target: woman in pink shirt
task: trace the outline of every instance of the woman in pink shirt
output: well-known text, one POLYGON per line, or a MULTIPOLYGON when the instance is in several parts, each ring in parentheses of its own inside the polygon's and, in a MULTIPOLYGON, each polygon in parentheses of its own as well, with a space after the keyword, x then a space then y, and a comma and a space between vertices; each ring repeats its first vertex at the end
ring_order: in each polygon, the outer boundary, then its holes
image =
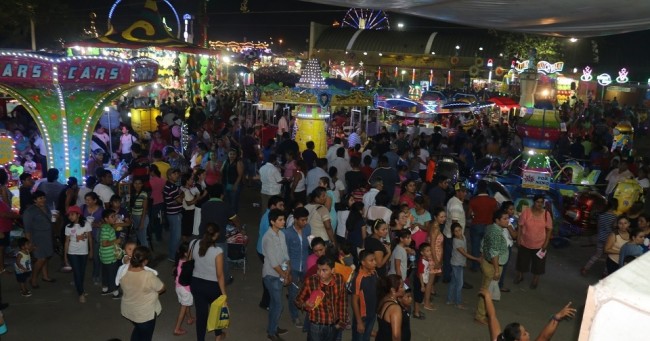
POLYGON ((519 218, 518 255, 516 264, 517 272, 517 277, 515 284, 522 282, 524 273, 531 271, 533 275, 533 279, 530 285, 530 289, 536 289, 539 282, 539 278, 545 271, 546 250, 552 233, 553 223, 551 214, 544 207, 545 200, 543 195, 538 194, 533 197, 533 204, 532 208, 524 209, 519 218))
POLYGON ((163 190, 166 180, 161 177, 161 174, 157 166, 151 164, 150 169, 150 180, 152 203, 151 216, 152 232, 155 236, 157 241, 162 241, 162 224, 161 219, 165 206, 163 198, 163 190))

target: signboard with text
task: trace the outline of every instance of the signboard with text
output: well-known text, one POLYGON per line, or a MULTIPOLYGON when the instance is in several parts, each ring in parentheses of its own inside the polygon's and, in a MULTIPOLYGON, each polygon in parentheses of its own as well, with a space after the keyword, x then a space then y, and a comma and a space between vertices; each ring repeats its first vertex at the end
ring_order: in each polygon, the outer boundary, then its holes
POLYGON ((551 174, 547 172, 543 172, 535 171, 524 170, 522 177, 522 187, 524 188, 544 190, 548 190, 550 187, 551 178, 551 174))

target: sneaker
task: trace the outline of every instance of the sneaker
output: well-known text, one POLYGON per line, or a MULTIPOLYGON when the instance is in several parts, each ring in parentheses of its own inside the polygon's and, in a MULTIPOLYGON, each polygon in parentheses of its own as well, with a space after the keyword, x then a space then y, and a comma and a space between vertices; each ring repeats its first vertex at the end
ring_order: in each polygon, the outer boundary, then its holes
POLYGON ((118 292, 116 293, 118 294, 113 293, 112 295, 112 299, 117 300, 121 299, 122 298, 122 294, 118 292))
POLYGON ((276 334, 274 335, 267 335, 267 339, 270 341, 281 341, 283 340, 279 337, 280 336, 276 334))
POLYGON ((31 291, 27 290, 22 292, 21 291, 21 295, 24 297, 31 297, 32 295, 31 291))
POLYGON ((293 323, 296 328, 301 328, 303 327, 303 323, 301 319, 299 318, 297 318, 293 320, 293 323))
POLYGON ((277 330, 277 335, 284 335, 288 333, 288 331, 289 330, 278 327, 277 330))
POLYGON ((85 294, 83 294, 79 296, 79 302, 82 303, 86 303, 86 298, 85 294))
POLYGON ((103 288, 101 292, 101 295, 104 296, 110 295, 114 293, 110 291, 109 292, 108 288, 103 288))

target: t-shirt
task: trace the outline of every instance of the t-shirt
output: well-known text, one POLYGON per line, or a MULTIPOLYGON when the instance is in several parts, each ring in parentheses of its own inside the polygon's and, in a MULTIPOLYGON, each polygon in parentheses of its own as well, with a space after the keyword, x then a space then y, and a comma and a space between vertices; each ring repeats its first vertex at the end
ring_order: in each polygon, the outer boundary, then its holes
POLYGON ((148 199, 148 195, 146 191, 141 191, 135 198, 134 203, 131 207, 131 214, 135 216, 141 216, 143 213, 144 204, 148 199))
POLYGON ((610 212, 606 212, 598 215, 597 225, 598 241, 604 244, 607 240, 610 234, 612 233, 617 217, 614 213, 610 212))
MULTIPOLYGON (((202 236, 205 231, 205 225, 211 222, 216 224, 220 227, 222 232, 226 230, 226 226, 230 224, 233 219, 237 216, 231 207, 221 200, 217 198, 212 198, 201 206, 201 223, 199 227, 199 235, 202 236)), ((226 233, 219 233, 216 243, 226 243, 226 233)))
POLYGON ((473 214, 472 225, 488 225, 492 223, 493 219, 494 212, 498 209, 498 205, 497 200, 487 195, 479 195, 469 200, 469 205, 470 209, 473 214))
POLYGON ((407 279, 407 268, 408 256, 405 249, 402 245, 398 244, 393 251, 391 255, 390 262, 390 269, 388 274, 395 274, 400 275, 403 279, 407 279), (400 267, 398 270, 395 266, 395 260, 400 260, 400 267))
POLYGON ((103 204, 109 203, 111 198, 115 193, 112 188, 104 184, 100 183, 96 185, 92 191, 96 193, 103 204))
POLYGON ((466 257, 462 255, 458 249, 460 248, 467 249, 466 240, 463 239, 453 238, 452 243, 453 247, 452 252, 450 264, 453 266, 463 266, 463 268, 466 264, 466 257))
POLYGON ((424 210, 424 213, 420 215, 421 214, 418 214, 415 208, 414 208, 410 210, 410 212, 414 219, 413 223, 422 224, 420 225, 426 226, 426 224, 432 220, 431 214, 426 210, 424 210))
POLYGON ((162 308, 159 299, 159 291, 164 288, 163 282, 153 273, 149 271, 128 271, 120 281, 120 286, 123 292, 123 296, 121 302, 121 314, 126 318, 136 323, 143 323, 152 320, 161 312, 162 308))
POLYGON ((171 167, 169 163, 162 161, 156 161, 151 163, 153 164, 151 165, 156 165, 161 174, 161 178, 165 180, 167 180, 167 172, 170 168, 171 167))
POLYGON ((130 134, 126 134, 125 136, 124 134, 120 136, 121 148, 121 150, 120 150, 122 154, 127 154, 131 153, 131 149, 132 145, 135 140, 135 137, 130 134))
MULTIPOLYGON (((386 253, 386 248, 382 242, 376 238, 369 236, 364 240, 364 247, 366 251, 373 253, 379 251, 382 253, 382 257, 384 257, 386 253)), ((387 269, 386 271, 386 265, 382 267, 377 266, 376 271, 378 275, 382 276, 386 275, 387 269)), ((379 259, 376 260, 379 262, 379 259)))
MULTIPOLYGON (((195 261, 195 266, 193 272, 193 277, 200 278, 208 281, 217 282, 217 271, 215 261, 215 259, 218 255, 223 253, 223 251, 220 247, 212 246, 207 249, 206 254, 202 257, 199 256, 199 241, 191 243, 195 244, 192 253, 192 257, 195 261)), ((224 265, 226 261, 224 258, 224 265)))
POLYGON ((313 204, 309 204, 305 206, 309 213, 308 222, 312 229, 312 234, 316 237, 322 237, 325 241, 329 241, 330 239, 325 228, 325 222, 331 220, 330 213, 325 206, 313 204))
POLYGON ((447 217, 445 225, 443 232, 446 238, 452 238, 451 230, 450 228, 453 221, 457 221, 461 225, 463 233, 464 234, 466 222, 466 218, 463 203, 455 196, 448 201, 446 209, 447 217))
POLYGON ((99 241, 100 246, 99 253, 100 259, 103 264, 111 264, 116 262, 115 252, 114 251, 115 249, 113 243, 108 246, 103 246, 102 243, 104 241, 108 241, 112 242, 116 240, 116 236, 114 228, 108 224, 103 224, 100 230, 99 241))
POLYGON ((65 229, 65 236, 69 236, 70 242, 69 240, 68 254, 73 255, 86 255, 89 253, 88 240, 90 236, 92 229, 90 223, 86 222, 82 227, 80 224, 68 225, 65 229))
POLYGON ((420 274, 425 285, 426 284, 427 284, 429 280, 429 275, 431 270, 430 267, 430 262, 424 258, 420 258, 418 262, 417 268, 418 274, 420 274))
POLYGON ((360 313, 361 317, 374 318, 377 306, 377 288, 378 274, 375 272, 367 273, 361 268, 355 279, 354 285, 352 288, 352 295, 358 295, 360 299, 360 313))
POLYGON ((542 247, 545 241, 547 230, 551 230, 553 227, 552 217, 548 211, 544 211, 542 215, 537 216, 532 213, 532 209, 528 208, 523 210, 520 216, 519 223, 520 228, 518 241, 520 245, 530 249, 537 249, 542 247))
POLYGON ((163 196, 166 207, 166 214, 171 215, 180 214, 183 208, 181 203, 175 200, 180 195, 181 191, 180 188, 175 184, 171 182, 167 181, 163 190, 163 196))

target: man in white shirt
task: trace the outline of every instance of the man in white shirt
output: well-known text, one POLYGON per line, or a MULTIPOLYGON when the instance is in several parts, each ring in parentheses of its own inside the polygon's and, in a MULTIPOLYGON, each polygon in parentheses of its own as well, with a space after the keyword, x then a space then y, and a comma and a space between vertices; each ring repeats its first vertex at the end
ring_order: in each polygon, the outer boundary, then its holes
POLYGON ((289 125, 287 119, 283 113, 282 115, 278 121, 278 130, 277 134, 281 136, 285 132, 289 132, 289 125))
POLYGON ((364 211, 364 218, 367 214, 367 212, 370 207, 375 205, 375 199, 377 195, 383 188, 383 179, 379 176, 374 178, 372 184, 371 182, 372 187, 369 191, 365 193, 363 197, 364 211))
POLYGON ((446 210, 447 218, 443 232, 444 236, 443 259, 443 282, 448 283, 451 279, 451 256, 453 236, 451 232, 451 225, 456 222, 460 224, 464 235, 466 223, 466 215, 463 204, 467 193, 467 190, 464 185, 457 183, 455 188, 456 192, 454 197, 450 198, 447 203, 446 210))
POLYGON ((617 169, 612 170, 607 176, 605 180, 608 182, 605 192, 606 196, 608 196, 613 193, 615 187, 618 182, 628 179, 634 178, 634 175, 629 171, 628 166, 627 160, 621 160, 617 169))
POLYGON ((344 147, 339 147, 336 152, 336 158, 328 165, 331 167, 335 167, 337 170, 337 175, 339 179, 344 179, 346 173, 352 169, 350 165, 349 161, 344 158, 345 152, 346 152, 344 147))
POLYGON ((361 144, 361 140, 360 136, 361 132, 361 129, 357 129, 351 133, 348 137, 348 148, 354 148, 357 144, 361 144))
MULTIPOLYGON (((338 148, 343 147, 344 147, 340 138, 335 136, 334 140, 334 144, 327 150, 326 157, 328 164, 332 164, 334 160, 337 156, 337 152, 338 148)), ((344 154, 344 158, 349 161, 349 156, 346 149, 344 154)))
POLYGON ((99 179, 99 183, 94 187, 93 192, 95 192, 103 203, 106 208, 110 208, 110 199, 115 193, 111 187, 113 183, 113 177, 112 173, 108 170, 103 169, 103 173, 101 170, 98 175, 99 179))
POLYGON ((277 158, 276 154, 271 154, 267 163, 262 166, 259 171, 261 183, 261 206, 263 210, 266 210, 268 203, 269 198, 275 195, 280 195, 282 187, 282 176, 276 165, 277 158))

